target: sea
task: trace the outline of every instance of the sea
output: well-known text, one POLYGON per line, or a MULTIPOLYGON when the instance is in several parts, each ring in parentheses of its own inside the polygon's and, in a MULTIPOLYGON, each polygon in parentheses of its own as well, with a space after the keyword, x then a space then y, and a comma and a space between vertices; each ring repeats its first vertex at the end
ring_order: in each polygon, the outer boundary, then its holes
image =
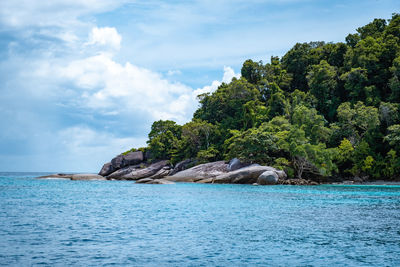
POLYGON ((47 173, 0 173, 0 266, 252 266, 400 266, 400 186, 374 186, 370 185, 268 186, 203 184, 180 183, 169 185, 157 185, 137 184, 131 181, 74 181, 59 179, 38 179, 34 178, 47 173))

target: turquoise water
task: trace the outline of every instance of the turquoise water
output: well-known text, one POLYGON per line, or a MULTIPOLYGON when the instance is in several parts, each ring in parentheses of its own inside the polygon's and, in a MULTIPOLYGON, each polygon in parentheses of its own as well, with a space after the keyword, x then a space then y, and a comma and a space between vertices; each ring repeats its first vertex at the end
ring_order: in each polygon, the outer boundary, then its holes
POLYGON ((111 265, 152 266, 314 266, 400 266, 400 186, 316 186, 312 187, 188 184, 162 185, 145 185, 122 181, 92 181, 40 180, 32 178, 40 174, 12 173, 0 173, 0 265, 24 266, 37 265, 64 266, 72 265, 85 266, 111 265))

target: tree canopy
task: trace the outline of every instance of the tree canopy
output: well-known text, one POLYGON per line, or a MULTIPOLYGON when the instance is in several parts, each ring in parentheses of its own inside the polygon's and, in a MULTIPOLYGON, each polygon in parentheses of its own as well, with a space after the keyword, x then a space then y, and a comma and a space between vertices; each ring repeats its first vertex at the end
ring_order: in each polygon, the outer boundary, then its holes
POLYGON ((199 107, 195 112, 191 121, 181 126, 172 121, 155 121, 151 129, 147 149, 153 159, 169 159, 174 163, 187 158, 197 158, 199 163, 236 157, 251 163, 269 164, 286 170, 290 177, 318 177, 322 179, 331 175, 380 177, 389 179, 400 177, 400 14, 393 14, 391 19, 375 19, 370 23, 357 29, 345 38, 345 42, 333 43, 317 42, 297 43, 281 58, 273 56, 268 63, 258 62, 249 59, 244 62, 241 71, 241 78, 235 78, 229 83, 222 83, 215 92, 199 95, 199 107))

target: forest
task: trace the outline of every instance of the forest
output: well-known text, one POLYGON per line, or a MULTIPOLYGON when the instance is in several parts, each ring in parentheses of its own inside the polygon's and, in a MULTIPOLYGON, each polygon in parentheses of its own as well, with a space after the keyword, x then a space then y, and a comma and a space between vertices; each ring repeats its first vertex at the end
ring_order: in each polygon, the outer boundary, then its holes
POLYGON ((297 43, 281 58, 272 56, 269 63, 257 62, 250 59, 243 63, 240 79, 233 78, 229 84, 223 83, 215 92, 199 95, 199 107, 195 112, 191 121, 183 125, 179 125, 173 121, 163 120, 154 122, 148 136, 147 147, 138 149, 146 152, 151 160, 166 159, 175 164, 185 159, 195 159, 196 164, 220 160, 228 160, 235 157, 245 162, 267 165, 282 169, 292 178, 317 178, 321 180, 331 177, 363 177, 367 179, 400 179, 400 14, 394 13, 390 19, 375 19, 367 25, 358 28, 355 33, 347 35, 345 42, 333 43, 317 42, 297 43))

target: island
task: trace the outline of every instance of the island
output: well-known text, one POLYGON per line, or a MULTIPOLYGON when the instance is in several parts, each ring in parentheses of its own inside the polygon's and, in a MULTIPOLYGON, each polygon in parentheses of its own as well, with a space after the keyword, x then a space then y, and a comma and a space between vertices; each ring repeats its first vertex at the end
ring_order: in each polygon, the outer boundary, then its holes
POLYGON ((283 57, 272 56, 268 63, 246 60, 243 64, 240 78, 233 78, 230 83, 222 83, 216 91, 198 95, 199 105, 190 122, 180 125, 170 120, 161 120, 154 122, 149 133, 146 147, 131 149, 115 157, 103 166, 98 176, 82 176, 64 175, 65 178, 79 179, 133 180, 139 183, 160 183, 183 182, 211 183, 278 184, 310 184, 343 182, 360 183, 378 180, 400 181, 400 14, 394 13, 390 20, 376 19, 347 36, 344 42, 335 43, 318 41, 295 44, 283 57))

